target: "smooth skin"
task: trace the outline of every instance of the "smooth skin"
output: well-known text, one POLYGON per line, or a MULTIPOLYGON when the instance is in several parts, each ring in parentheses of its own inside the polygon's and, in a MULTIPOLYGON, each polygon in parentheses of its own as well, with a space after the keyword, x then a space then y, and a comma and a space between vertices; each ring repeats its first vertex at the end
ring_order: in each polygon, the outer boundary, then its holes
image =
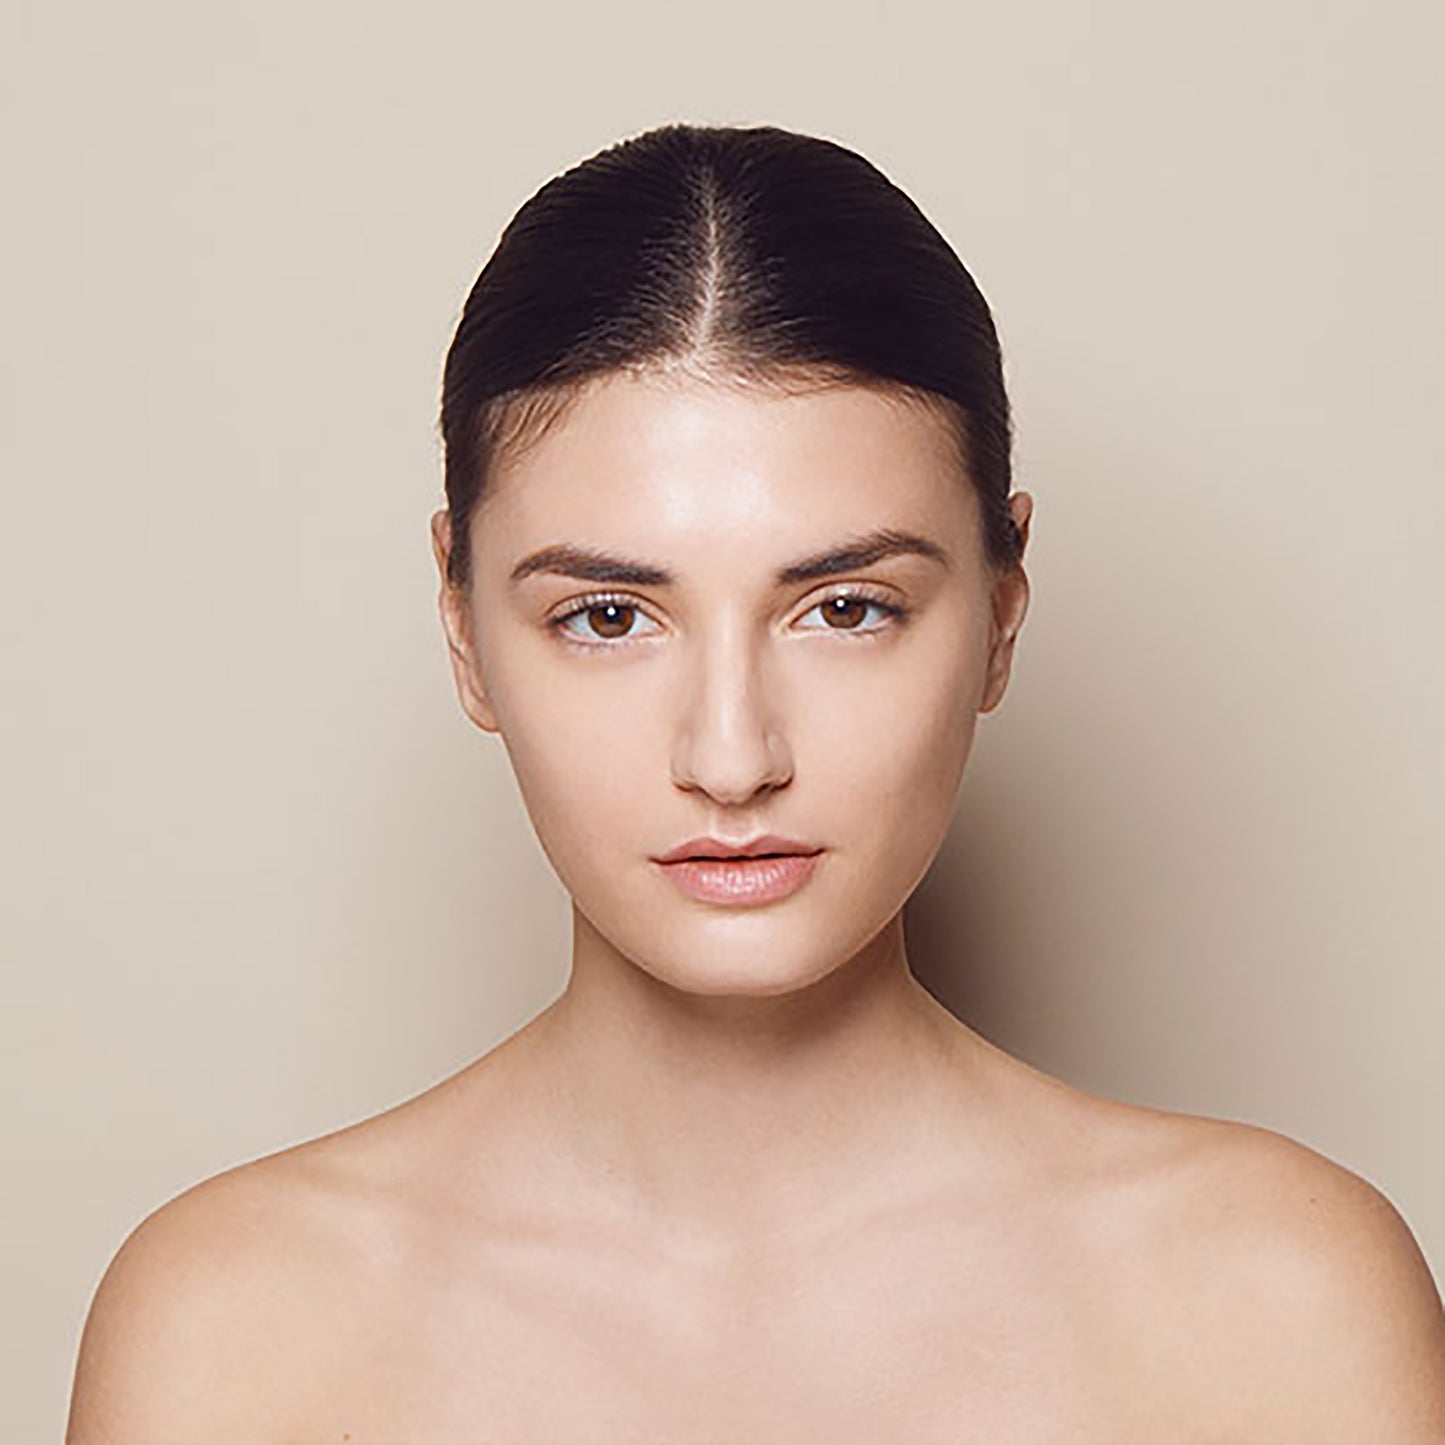
MULTIPOLYGON (((860 386, 784 394, 678 370, 616 373, 591 386, 537 443, 504 460, 473 528, 475 577, 466 591, 445 585, 449 516, 432 519, 444 627, 463 709, 507 748, 539 840, 574 901, 573 971, 561 997, 501 1045, 428 1091, 372 1119, 216 1175, 138 1225, 105 1272, 82 1337, 68 1445, 453 1445, 628 1442, 979 1442, 986 1445, 1437 1444, 1445 1439, 1445 1315, 1416 1241, 1385 1195, 1346 1169, 1271 1130, 1126 1105, 1066 1085, 1007 1055, 946 1012, 909 973, 901 910, 943 841, 978 720, 1001 701, 1029 597, 1023 565, 996 574, 984 564, 977 504, 933 411, 860 386), (768 830, 823 847, 813 880, 788 899, 745 909, 704 904, 678 891, 651 859, 699 833, 746 837, 768 830), (511 580, 522 559, 564 543, 637 560, 672 578, 622 586, 537 570, 511 580), (780 586, 777 572, 881 528, 929 539, 940 555, 902 553, 780 586)), ((1018 492, 1010 509, 1027 539, 1033 502, 1018 492)))

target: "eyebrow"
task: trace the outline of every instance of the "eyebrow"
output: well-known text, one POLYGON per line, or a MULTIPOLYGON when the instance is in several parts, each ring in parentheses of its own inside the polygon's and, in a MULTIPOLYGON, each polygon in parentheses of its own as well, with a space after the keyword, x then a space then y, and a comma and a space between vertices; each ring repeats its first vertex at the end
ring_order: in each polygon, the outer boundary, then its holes
MULTIPOLYGON (((774 583, 780 587, 813 580, 864 567, 889 557, 910 554, 929 558, 949 567, 948 553, 934 541, 918 534, 885 527, 844 539, 830 548, 777 569, 774 583)), ((573 544, 558 544, 540 549, 519 561, 509 574, 512 586, 532 574, 547 573, 594 582, 636 586, 668 587, 675 584, 675 575, 664 567, 573 544)))

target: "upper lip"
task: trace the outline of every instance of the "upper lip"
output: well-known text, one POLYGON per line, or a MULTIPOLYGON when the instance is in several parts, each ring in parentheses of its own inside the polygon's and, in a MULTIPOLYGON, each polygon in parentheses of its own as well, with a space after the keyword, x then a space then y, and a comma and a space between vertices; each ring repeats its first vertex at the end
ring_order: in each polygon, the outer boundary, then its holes
POLYGON ((697 857, 722 858, 745 856, 754 857, 763 854, 813 854, 823 850, 813 845, 774 835, 763 835, 747 841, 730 841, 708 836, 691 839, 657 858, 659 863, 669 863, 697 857))

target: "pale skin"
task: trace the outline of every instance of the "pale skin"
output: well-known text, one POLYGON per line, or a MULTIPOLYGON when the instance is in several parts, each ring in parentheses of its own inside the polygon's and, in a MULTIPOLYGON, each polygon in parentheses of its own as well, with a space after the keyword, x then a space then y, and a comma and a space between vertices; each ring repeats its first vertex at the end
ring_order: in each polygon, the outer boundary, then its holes
MULTIPOLYGON (((1029 597, 1023 565, 996 573, 983 559, 976 504, 935 414, 860 386, 782 395, 681 371, 611 375, 585 393, 537 443, 503 462, 473 529, 474 576, 466 590, 445 584, 451 519, 433 518, 443 623, 462 707, 507 748, 542 847, 574 899, 572 976, 559 999, 498 1048, 395 1110, 208 1179, 143 1220, 107 1270, 87 1320, 74 1390, 68 1445, 564 1442, 985 1442, 989 1445, 1445 1441, 1445 1315, 1410 1229, 1380 1191, 1319 1153, 1264 1129, 1125 1105, 1069 1086, 1016 1061, 943 1010, 910 974, 900 911, 942 842, 978 721, 1002 700, 1029 597), (799 893, 763 908, 711 907, 681 894, 650 859, 688 837, 768 831, 822 845, 819 871, 799 893), (616 586, 540 571, 509 581, 523 557, 564 542, 639 560, 671 574, 671 583, 616 586), (776 572, 881 527, 932 540, 941 557, 904 552, 782 586, 776 572), (596 592, 627 594, 622 613, 573 612, 562 635, 548 623, 596 592), (836 595, 862 596, 840 627, 820 605, 836 595), (909 609, 896 624, 875 599, 909 609)), ((1027 540, 1033 500, 1016 492, 1009 507, 1027 540)))

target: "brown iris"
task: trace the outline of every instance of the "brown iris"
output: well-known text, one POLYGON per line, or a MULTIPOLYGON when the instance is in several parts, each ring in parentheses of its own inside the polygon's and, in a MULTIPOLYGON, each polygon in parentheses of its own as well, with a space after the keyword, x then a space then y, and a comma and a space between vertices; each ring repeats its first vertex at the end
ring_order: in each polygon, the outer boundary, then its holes
POLYGON ((587 617, 591 625, 600 614, 609 620, 606 627, 595 628, 599 636, 614 638, 625 637, 629 631, 636 609, 624 603, 612 602, 597 605, 587 610, 587 617), (617 631, 608 631, 607 626, 616 627, 617 631))
POLYGON ((829 599, 823 604, 824 614, 829 620, 830 626, 835 620, 841 622, 849 629, 853 623, 862 621, 870 604, 867 600, 844 596, 829 599))

